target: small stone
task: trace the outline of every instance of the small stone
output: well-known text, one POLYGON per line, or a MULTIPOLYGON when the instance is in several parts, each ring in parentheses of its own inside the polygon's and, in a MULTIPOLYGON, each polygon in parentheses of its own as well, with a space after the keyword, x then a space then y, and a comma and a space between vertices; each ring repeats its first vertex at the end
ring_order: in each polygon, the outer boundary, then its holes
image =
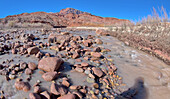
POLYGON ((99 85, 96 83, 95 84, 94 82, 93 87, 97 89, 99 88, 99 85))
POLYGON ((27 51, 29 55, 36 54, 41 50, 37 47, 31 47, 27 49, 27 51))
POLYGON ((12 80, 13 78, 14 80, 16 76, 11 74, 9 74, 9 78, 12 80))
POLYGON ((98 52, 91 52, 91 54, 92 56, 97 58, 101 58, 103 56, 98 52))
POLYGON ((66 94, 68 95, 61 96, 57 99, 76 99, 76 96, 73 94, 66 94))
POLYGON ((27 63, 26 62, 22 62, 21 64, 20 62, 20 69, 25 69, 27 67, 27 63))
POLYGON ((95 40, 96 44, 103 44, 103 41, 101 39, 97 39, 95 40))
POLYGON ((77 67, 74 69, 78 72, 83 73, 85 71, 81 68, 77 67))
POLYGON ((80 92, 76 91, 75 91, 72 93, 76 95, 80 98, 78 99, 82 99, 83 97, 83 96, 80 92))
POLYGON ((26 68, 25 73, 27 75, 31 75, 32 74, 32 70, 28 68, 26 68))
POLYGON ((72 57, 74 59, 79 58, 81 56, 77 53, 74 53, 72 57))
POLYGON ((87 90, 85 89, 80 89, 80 92, 84 94, 88 93, 87 92, 87 90))
POLYGON ((69 87, 70 85, 70 84, 67 80, 63 80, 62 82, 62 86, 63 84, 64 86, 69 87))
POLYGON ((50 95, 48 91, 44 91, 40 93, 40 94, 44 96, 48 99, 50 99, 50 95))
POLYGON ((71 90, 76 90, 78 87, 79 86, 73 85, 69 87, 71 90))
POLYGON ((55 95, 63 95, 67 94, 68 91, 63 87, 54 83, 52 83, 51 86, 50 91, 51 89, 51 93, 53 93, 55 95))
POLYGON ((41 89, 40 91, 40 86, 35 86, 34 89, 34 93, 40 93, 41 89))
POLYGON ((84 60, 88 60, 89 58, 88 57, 84 57, 84 60))
POLYGON ((88 83, 94 83, 95 81, 93 78, 87 77, 87 79, 86 79, 88 83))
POLYGON ((82 62, 82 60, 81 59, 77 59, 74 61, 78 62, 82 62))
POLYGON ((86 69, 84 73, 88 75, 89 73, 90 75, 90 70, 88 70, 86 69))
POLYGON ((90 65, 89 64, 85 62, 82 62, 81 65, 82 67, 86 67, 90 65))
POLYGON ((90 72, 88 76, 91 78, 95 79, 95 76, 92 74, 90 72))
POLYGON ((96 52, 101 52, 101 48, 99 47, 95 47, 93 51, 96 52))
POLYGON ((12 54, 17 54, 17 50, 16 49, 12 49, 11 53, 12 51, 12 54))
POLYGON ((96 91, 95 89, 95 94, 98 95, 100 91, 97 89, 96 91))
POLYGON ((40 95, 39 95, 35 93, 30 93, 29 96, 30 99, 41 99, 40 95))
POLYGON ((44 73, 42 76, 42 78, 46 81, 51 81, 56 78, 57 74, 57 72, 46 72, 48 73, 44 73))
POLYGON ((31 62, 30 63, 29 61, 28 66, 31 70, 35 70, 37 67, 37 65, 35 63, 31 62))
POLYGON ((102 73, 101 69, 94 67, 92 69, 95 75, 99 77, 99 78, 103 76, 103 71, 102 73))

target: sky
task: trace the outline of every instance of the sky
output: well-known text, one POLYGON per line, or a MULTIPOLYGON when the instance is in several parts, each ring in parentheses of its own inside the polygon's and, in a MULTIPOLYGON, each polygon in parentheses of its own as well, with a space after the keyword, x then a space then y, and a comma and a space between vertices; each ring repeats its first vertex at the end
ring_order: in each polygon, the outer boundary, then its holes
POLYGON ((40 11, 49 12, 58 12, 62 9, 67 8, 74 8, 83 11, 88 12, 94 15, 105 17, 113 17, 123 19, 135 20, 139 20, 141 18, 150 14, 151 14, 152 9, 153 7, 157 8, 163 6, 168 11, 166 12, 170 12, 170 0, 0 0, 0 18, 3 18, 9 15, 21 14, 22 13, 26 12, 28 13, 40 11))

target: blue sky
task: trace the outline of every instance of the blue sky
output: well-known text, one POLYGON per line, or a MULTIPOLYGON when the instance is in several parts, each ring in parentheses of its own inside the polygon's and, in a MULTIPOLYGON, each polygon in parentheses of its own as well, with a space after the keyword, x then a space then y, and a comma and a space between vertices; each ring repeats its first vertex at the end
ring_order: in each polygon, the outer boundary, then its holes
POLYGON ((122 19, 137 20, 149 14, 151 14, 152 7, 158 8, 159 7, 164 6, 165 9, 166 7, 167 12, 170 12, 170 0, 0 0, 0 18, 3 18, 8 15, 13 15, 22 13, 27 12, 29 12, 27 13, 40 11, 49 12, 59 12, 61 9, 69 7, 77 9, 91 13, 95 15, 106 17, 114 17, 122 19))

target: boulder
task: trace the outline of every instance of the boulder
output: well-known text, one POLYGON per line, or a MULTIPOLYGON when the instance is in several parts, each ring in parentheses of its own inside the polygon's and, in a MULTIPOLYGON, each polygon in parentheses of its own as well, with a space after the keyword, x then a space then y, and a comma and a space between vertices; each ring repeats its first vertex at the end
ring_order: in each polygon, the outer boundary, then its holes
POLYGON ((46 57, 48 58, 44 58, 39 61, 38 66, 39 69, 49 72, 57 71, 61 65, 62 64, 65 62, 61 59, 56 57, 46 57))

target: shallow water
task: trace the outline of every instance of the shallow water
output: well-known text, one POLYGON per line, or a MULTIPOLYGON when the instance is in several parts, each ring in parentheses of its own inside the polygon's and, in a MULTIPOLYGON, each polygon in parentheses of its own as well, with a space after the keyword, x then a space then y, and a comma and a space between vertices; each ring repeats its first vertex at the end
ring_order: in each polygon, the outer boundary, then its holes
MULTIPOLYGON (((101 47, 108 48, 112 51, 107 53, 105 56, 110 55, 112 56, 109 58, 114 60, 114 64, 117 66, 118 70, 118 74, 123 77, 123 81, 127 86, 127 88, 136 87, 140 87, 137 96, 133 97, 136 99, 165 99, 169 99, 170 95, 169 90, 170 92, 170 67, 164 63, 160 60, 145 53, 125 45, 120 41, 113 37, 109 36, 100 36, 102 37, 98 37, 103 40, 104 44, 101 45, 101 47), (136 79, 141 77, 144 79, 144 86, 142 86, 138 85, 136 79)), ((16 90, 14 86, 15 80, 11 80, 7 83, 8 82, 4 80, 4 76, 0 76, 0 89, 6 91, 5 95, 10 97, 8 98, 11 99, 23 99, 23 97, 29 98, 28 97, 29 92, 32 92, 33 92, 33 88, 28 92, 18 91, 16 90)), ((67 60, 64 65, 66 69, 63 71, 63 74, 69 75, 70 78, 72 78, 71 81, 73 85, 85 85, 90 86, 90 84, 85 81, 87 76, 81 73, 76 72, 71 70, 71 69, 70 65, 76 63, 71 59, 67 60)), ((15 60, 9 64, 16 63, 18 63, 22 61, 25 62, 33 62, 38 63, 38 58, 37 60, 34 56, 28 57, 17 55, 11 55, 13 54, 7 55, 6 54, 0 56, 0 63, 7 59, 13 59, 15 60)), ((29 82, 32 87, 36 82, 38 80, 42 81, 41 86, 46 89, 50 89, 50 86, 51 82, 45 82, 42 78, 40 74, 37 72, 40 70, 35 70, 32 76, 32 78, 30 82, 29 82)), ((72 32, 73 35, 82 35, 80 36, 94 35, 97 37, 95 33, 96 32, 92 32, 83 31, 79 32, 72 32)), ((51 50, 41 49, 44 52, 48 52, 53 55, 56 55, 56 52, 51 50)), ((45 40, 35 41, 38 42, 47 42, 46 38, 45 40)), ((25 74, 21 74, 22 78, 26 78, 27 77, 25 74)), ((48 36, 46 35, 41 37, 41 38, 46 37, 48 36)), ((40 34, 36 34, 34 35, 38 35, 40 34)))
MULTIPOLYGON (((143 94, 144 92, 139 93, 138 95, 133 98, 138 99, 145 99, 143 98, 152 99, 170 99, 170 66, 166 65, 165 63, 158 59, 143 52, 128 46, 124 45, 124 43, 113 37, 109 36, 101 36, 101 38, 104 43, 102 46, 105 48, 108 48, 112 51, 107 54, 112 56, 110 58, 114 60, 114 64, 117 66, 118 70, 118 74, 123 77, 123 82, 126 83, 128 88, 130 88, 134 86, 136 82, 136 79, 140 77, 144 78, 144 85, 146 89, 145 96, 143 96, 143 94)), ((86 33, 85 32, 81 33, 77 33, 77 35, 87 35, 90 33, 86 33)), ((89 34, 94 35, 95 35, 94 31, 89 34)))

